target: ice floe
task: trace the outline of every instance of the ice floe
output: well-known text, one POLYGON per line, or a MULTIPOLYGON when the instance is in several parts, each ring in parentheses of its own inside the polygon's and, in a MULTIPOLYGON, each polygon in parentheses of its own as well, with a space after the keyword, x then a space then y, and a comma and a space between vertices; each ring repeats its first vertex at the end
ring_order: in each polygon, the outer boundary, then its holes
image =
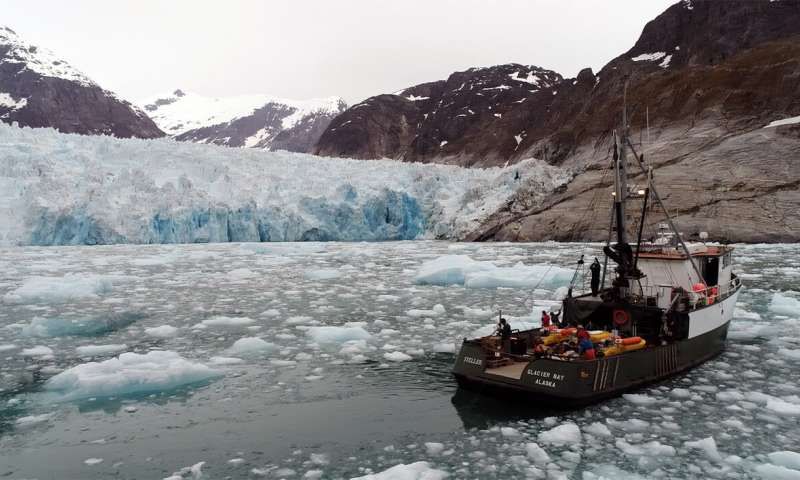
POLYGON ((468 288, 493 288, 500 287, 523 288, 554 288, 567 284, 572 276, 572 271, 561 267, 550 265, 526 265, 519 263, 511 267, 499 267, 491 262, 476 261, 465 255, 446 255, 422 264, 415 277, 415 283, 423 285, 463 285, 468 288))
POLYGON ((112 292, 115 281, 120 283, 123 277, 96 275, 77 275, 69 274, 62 277, 33 277, 25 280, 20 287, 4 295, 3 301, 10 304, 29 303, 63 303, 81 299, 91 298, 112 292))
POLYGON ((378 473, 374 473, 352 478, 351 480, 442 480, 450 476, 446 471, 435 469, 428 462, 420 461, 409 464, 400 464, 378 473))
POLYGON ((182 357, 176 352, 155 350, 145 354, 123 353, 118 357, 99 362, 89 362, 72 367, 50 378, 44 385, 45 390, 57 394, 61 400, 69 400, 93 397, 107 397, 138 393, 163 391, 216 378, 222 375, 219 371, 197 362, 193 362, 182 357))

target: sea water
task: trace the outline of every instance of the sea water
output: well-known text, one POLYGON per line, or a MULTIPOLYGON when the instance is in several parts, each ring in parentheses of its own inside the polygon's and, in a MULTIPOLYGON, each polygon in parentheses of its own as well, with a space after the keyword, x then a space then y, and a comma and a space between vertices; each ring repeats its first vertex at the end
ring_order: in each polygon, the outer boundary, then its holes
MULTIPOLYGON (((733 258, 745 283, 724 354, 684 375, 590 407, 569 411, 545 410, 532 404, 510 403, 458 390, 450 373, 457 344, 465 337, 490 331, 500 309, 515 329, 537 324, 541 310, 555 308, 581 254, 598 255, 598 244, 463 244, 440 242, 394 242, 8 248, 0 252, 0 477, 76 479, 109 478, 425 478, 798 478, 800 465, 800 245, 738 245, 733 258)), ((579 273, 578 289, 586 283, 579 273)))

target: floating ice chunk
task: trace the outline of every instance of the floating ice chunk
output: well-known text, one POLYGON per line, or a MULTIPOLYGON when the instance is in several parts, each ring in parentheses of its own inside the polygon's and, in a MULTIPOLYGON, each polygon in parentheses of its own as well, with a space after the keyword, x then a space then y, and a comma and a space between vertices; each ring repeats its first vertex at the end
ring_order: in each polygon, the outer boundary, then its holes
POLYGON ((800 415, 800 404, 792 403, 783 400, 778 398, 772 398, 767 401, 766 406, 767 409, 772 411, 783 415, 796 416, 800 415))
POLYGON ((611 432, 606 425, 599 422, 594 422, 587 426, 583 427, 583 431, 588 434, 599 436, 607 436, 605 437, 611 436, 611 432))
POLYGON ((781 348, 778 350, 778 354, 786 358, 794 360, 800 360, 800 349, 795 349, 781 348))
POLYGON ((175 327, 168 325, 160 325, 162 326, 147 328, 145 330, 145 334, 152 337, 159 338, 168 338, 173 337, 177 334, 179 329, 175 327))
POLYGON ((455 353, 456 347, 454 343, 437 343, 432 347, 433 352, 438 353, 455 353))
POLYGON ((465 255, 446 255, 423 264, 417 273, 414 280, 417 284, 440 285, 444 286, 457 284, 458 285, 463 285, 468 274, 496 268, 494 264, 490 262, 478 262, 465 255))
POLYGON ((644 394, 623 394, 623 398, 628 401, 634 404, 639 405, 651 405, 659 401, 655 398, 644 394))
POLYGON ((243 363, 243 360, 239 358, 233 357, 217 356, 213 356, 210 360, 212 364, 219 365, 233 365, 243 363))
POLYGON ((767 455, 769 459, 773 464, 800 471, 800 453, 789 451, 777 451, 779 452, 774 452, 767 455))
POLYGON ((350 480, 442 480, 448 477, 448 473, 441 470, 435 469, 427 462, 421 461, 409 464, 400 464, 381 472, 353 478, 350 480))
POLYGON ((569 422, 557 426, 549 430, 543 432, 538 435, 538 441, 542 443, 555 445, 557 446, 575 444, 580 444, 582 437, 579 427, 573 423, 569 422))
POLYGON ((104 462, 102 458, 89 458, 85 460, 84 459, 84 464, 91 466, 94 465, 104 462))
POLYGON ((76 351, 78 355, 86 357, 91 356, 104 355, 112 353, 115 353, 126 350, 128 346, 124 344, 109 344, 107 345, 92 345, 77 347, 76 351))
POLYGON ((245 459, 236 457, 238 458, 229 459, 227 462, 228 464, 236 466, 237 465, 243 464, 245 461, 245 459))
POLYGON ((635 445, 629 443, 622 439, 617 439, 615 445, 619 450, 628 455, 637 457, 642 456, 653 456, 660 457, 675 456, 676 452, 675 448, 669 445, 664 445, 657 441, 652 441, 635 445))
POLYGON ((25 280, 20 287, 6 294, 3 298, 5 303, 16 304, 45 303, 64 303, 110 293, 113 289, 113 285, 125 279, 119 276, 81 275, 68 274, 62 277, 33 277, 25 280))
POLYGON ((199 480, 202 476, 202 468, 206 462, 199 462, 191 466, 183 468, 177 472, 174 472, 171 476, 164 479, 165 480, 181 480, 186 478, 190 478, 193 480, 199 480))
POLYGON ((84 363, 68 369, 50 378, 44 385, 46 390, 60 395, 62 400, 69 400, 92 397, 118 396, 134 393, 162 391, 219 377, 221 373, 200 363, 192 362, 171 351, 151 351, 145 354, 123 353, 119 357, 99 362, 84 363))
POLYGON ((322 281, 336 279, 342 276, 342 271, 335 269, 318 269, 316 270, 311 270, 304 272, 304 278, 309 279, 307 280, 322 281))
POLYGON ((48 414, 33 415, 20 417, 15 421, 15 425, 19 427, 28 427, 37 425, 43 423, 47 421, 55 415, 52 413, 46 413, 48 414))
POLYGON ((245 337, 236 341, 228 351, 235 354, 251 355, 249 354, 267 353, 275 350, 277 346, 258 337, 245 337))
POLYGON ((468 288, 491 288, 502 287, 521 288, 558 287, 568 283, 572 275, 571 271, 557 266, 537 265, 526 265, 519 263, 512 267, 498 267, 490 262, 480 262, 463 255, 445 255, 422 265, 415 277, 415 283, 419 284, 442 285, 442 286, 460 284, 468 288))
POLYGON ((386 360, 397 362, 401 362, 408 361, 412 360, 412 357, 402 352, 396 352, 385 353, 383 356, 386 360))
POLYGON ((591 471, 584 471, 582 474, 582 480, 647 480, 652 477, 646 477, 620 469, 618 466, 605 464, 591 467, 591 471))
POLYGON ((433 317, 441 315, 447 312, 442 304, 436 304, 433 308, 429 310, 423 309, 412 309, 406 312, 408 316, 415 317, 433 317))
POLYGON ((28 325, 23 326, 21 333, 26 336, 41 337, 82 336, 95 336, 122 329, 130 325, 143 316, 135 313, 123 313, 83 318, 66 318, 60 317, 48 318, 34 317, 28 325))
POLYGON ((235 281, 240 280, 244 280, 252 278, 259 276, 258 274, 246 268, 238 268, 240 269, 235 269, 231 271, 227 274, 228 279, 235 281))
POLYGON ((27 348, 23 349, 20 353, 21 356, 36 357, 52 356, 54 351, 50 348, 45 346, 34 346, 36 347, 27 348))
POLYGON ((546 451, 540 447, 537 443, 530 442, 525 445, 526 452, 529 458, 537 465, 545 465, 550 463, 550 458, 546 451))
POLYGON ((496 267, 495 269, 478 272, 468 275, 464 285, 468 288, 494 288, 498 287, 521 288, 541 288, 559 287, 569 283, 572 275, 571 271, 557 266, 537 265, 526 265, 519 263, 512 267, 496 267))
POLYGON ((692 394, 688 389, 680 388, 673 388, 669 393, 672 397, 681 399, 685 399, 689 398, 693 395, 692 394))
POLYGON ((684 446, 694 449, 700 450, 705 453, 706 457, 710 460, 718 462, 722 460, 722 457, 719 452, 715 441, 713 437, 707 437, 701 440, 684 442, 684 446))
POLYGON ((19 348, 14 344, 0 344, 0 352, 4 352, 16 349, 19 348))
POLYGON ((789 316, 800 316, 800 300, 777 292, 774 293, 770 302, 769 309, 772 312, 789 316))
POLYGON ((245 326, 254 323, 253 319, 246 317, 213 316, 200 322, 194 326, 197 327, 201 325, 206 327, 227 326, 232 327, 245 326))
POLYGON ((764 480, 800 480, 800 471, 793 469, 787 468, 783 466, 770 464, 763 464, 755 467, 755 472, 764 480))
POLYGON ((425 442, 425 446, 427 454, 432 456, 437 455, 444 451, 445 446, 441 443, 435 442, 425 442))
POLYGON ((501 435, 502 435, 506 437, 518 437, 522 435, 519 431, 512 427, 501 427, 500 432, 501 430, 501 435))
POLYGON ((354 340, 367 340, 372 337, 367 331, 360 327, 318 326, 320 327, 311 327, 306 330, 306 334, 316 342, 325 344, 334 343, 339 344, 354 340))
POLYGON ((623 421, 618 421, 607 417, 606 422, 609 426, 629 432, 643 432, 649 429, 650 425, 648 422, 638 419, 631 419, 623 421))

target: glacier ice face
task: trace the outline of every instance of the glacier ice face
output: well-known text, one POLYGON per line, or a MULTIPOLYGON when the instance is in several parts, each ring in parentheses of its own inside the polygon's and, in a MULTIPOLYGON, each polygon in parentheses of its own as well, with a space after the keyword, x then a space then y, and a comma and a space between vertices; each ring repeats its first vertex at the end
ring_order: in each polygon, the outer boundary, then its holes
POLYGON ((380 241, 439 237, 452 238, 466 234, 522 188, 545 193, 570 180, 568 172, 532 159, 508 168, 466 169, 454 166, 412 164, 386 160, 368 161, 315 157, 310 155, 225 148, 166 140, 145 140, 61 134, 49 129, 31 129, 0 125, 0 245, 82 245, 86 244, 314 241, 380 241), (514 171, 525 168, 527 181, 514 180, 514 171))

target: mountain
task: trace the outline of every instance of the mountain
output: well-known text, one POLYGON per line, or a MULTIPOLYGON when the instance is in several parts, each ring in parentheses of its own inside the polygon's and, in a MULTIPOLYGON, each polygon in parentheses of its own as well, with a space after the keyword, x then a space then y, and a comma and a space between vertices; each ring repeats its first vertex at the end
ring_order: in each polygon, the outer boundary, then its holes
POLYGON ((352 107, 334 120, 319 140, 314 150, 316 154, 366 159, 387 158, 409 161, 433 161, 468 165, 491 163, 503 163, 502 159, 513 154, 525 134, 523 128, 511 134, 498 128, 503 117, 534 97, 536 93, 560 83, 563 79, 558 73, 535 66, 514 64, 506 64, 485 68, 475 68, 452 74, 445 80, 422 84, 391 94, 372 97, 352 107), (498 151, 487 149, 484 139, 495 136, 509 137, 510 142, 498 151))
POLYGON ((223 98, 210 98, 177 89, 170 94, 157 96, 141 102, 144 109, 163 130, 178 140, 235 147, 247 147, 271 150, 286 150, 298 152, 308 152, 334 117, 346 109, 346 103, 339 97, 333 97, 300 101, 279 99, 263 95, 240 96, 223 98))
MULTIPOLYGON (((466 239, 475 240, 604 240, 607 234, 611 179, 609 173, 612 131, 621 127, 624 91, 632 137, 654 171, 661 193, 687 237, 696 237, 702 230, 719 240, 748 241, 800 241, 800 218, 795 214, 800 204, 800 0, 759 1, 745 0, 686 0, 673 5, 645 26, 634 46, 594 74, 590 69, 537 90, 496 117, 485 112, 470 128, 468 136, 448 141, 440 152, 421 147, 413 115, 405 102, 388 103, 384 96, 374 97, 344 112, 321 137, 316 151, 330 155, 454 163, 467 166, 503 165, 534 156, 574 172, 571 183, 543 196, 541 192, 521 192, 466 239), (346 120, 348 129, 338 130, 346 120)), ((438 126, 440 133, 460 121, 452 116, 438 126)), ((644 178, 632 171, 629 183, 643 185, 644 178)), ((474 92, 464 103, 479 103, 484 100, 474 92)))
POLYGON ((163 136, 163 132, 139 109, 111 92, 102 88, 85 75, 48 50, 28 43, 8 27, 0 27, 0 121, 7 123, 17 122, 20 126, 39 127, 52 127, 66 133, 101 134, 128 137, 153 138, 163 136))

